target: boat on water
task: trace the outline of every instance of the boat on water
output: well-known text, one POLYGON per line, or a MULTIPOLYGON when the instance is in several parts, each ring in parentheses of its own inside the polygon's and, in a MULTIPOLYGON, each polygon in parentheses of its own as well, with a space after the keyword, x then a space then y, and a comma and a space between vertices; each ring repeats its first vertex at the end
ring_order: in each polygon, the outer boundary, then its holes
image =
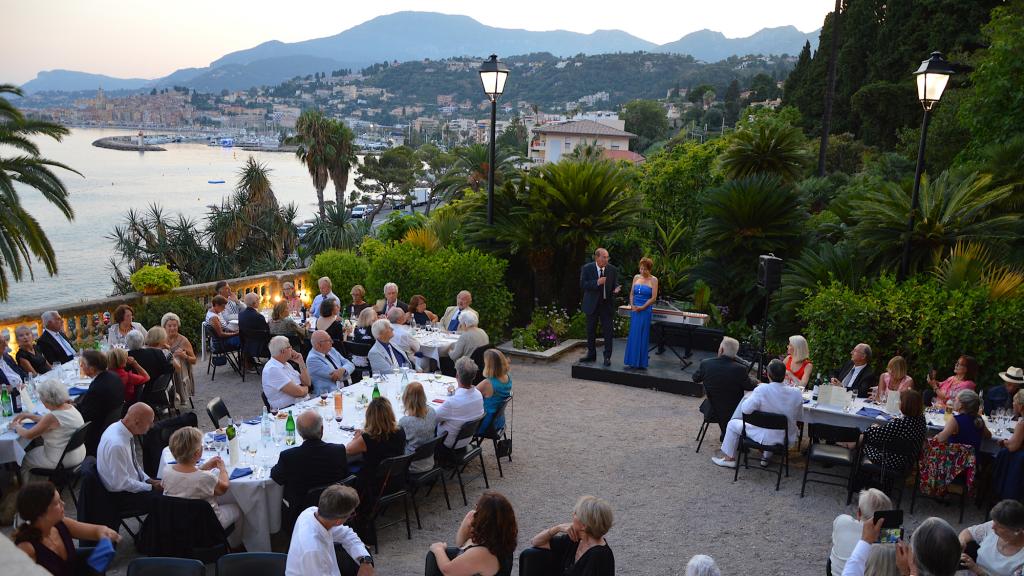
POLYGON ((208 183, 211 184, 224 184, 225 182, 225 180, 208 180, 208 183))

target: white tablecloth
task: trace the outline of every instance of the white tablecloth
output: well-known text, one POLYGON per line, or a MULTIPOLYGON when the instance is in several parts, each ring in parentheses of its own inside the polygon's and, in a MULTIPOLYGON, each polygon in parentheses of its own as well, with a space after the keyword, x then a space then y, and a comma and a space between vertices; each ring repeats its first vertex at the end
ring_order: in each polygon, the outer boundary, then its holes
MULTIPOLYGON (((25 455, 25 449, 31 441, 20 437, 8 427, 13 418, 0 418, 0 464, 13 463, 20 465, 25 455)), ((69 388, 73 386, 87 389, 92 380, 85 378, 79 378, 73 371, 65 371, 63 383, 69 388)), ((43 415, 49 412, 41 402, 37 402, 32 406, 33 412, 39 415, 43 415)), ((48 378, 53 378, 49 373, 37 379, 37 384, 48 378)), ((22 389, 22 395, 23 407, 27 392, 22 389)), ((71 398, 73 402, 78 396, 71 398)))
MULTIPOLYGON (((235 528, 242 530, 242 540, 248 552, 270 551, 270 534, 280 530, 283 488, 271 479, 269 474, 281 451, 290 448, 283 441, 263 443, 258 420, 255 424, 241 423, 239 427, 239 447, 243 452, 236 467, 228 466, 229 473, 236 468, 254 468, 254 474, 231 480, 229 492, 239 504, 242 512, 242 525, 235 528), (258 451, 254 462, 244 452, 247 446, 258 451)), ((365 405, 360 402, 361 395, 368 403, 372 395, 373 380, 368 379, 344 389, 342 426, 362 428, 365 416, 365 405)), ((308 409, 319 410, 324 418, 324 442, 345 444, 353 439, 353 432, 341 429, 334 419, 333 397, 328 397, 326 406, 321 406, 319 397, 298 403, 290 409, 294 417, 308 409)), ((436 407, 434 400, 442 400, 447 397, 447 386, 456 384, 453 378, 424 374, 412 374, 410 380, 423 383, 429 403, 436 407)), ((401 418, 401 376, 393 375, 384 380, 380 388, 382 395, 388 398, 396 412, 396 419, 401 418)), ((174 460, 166 447, 162 452, 159 470, 174 460)), ((283 438, 284 420, 279 418, 276 425, 283 438)), ((215 452, 204 452, 204 460, 213 456, 215 452)), ((302 439, 297 436, 296 443, 301 445, 302 439)))
POLYGON ((417 328, 414 332, 414 337, 420 345, 420 352, 424 358, 428 358, 433 360, 439 364, 441 356, 448 356, 451 346, 458 340, 459 336, 455 334, 444 331, 429 331, 417 328))
MULTIPOLYGON (((812 399, 812 392, 805 390, 802 421, 806 423, 820 423, 839 426, 854 427, 864 430, 875 424, 884 424, 886 419, 880 416, 874 418, 857 413, 863 408, 867 407, 876 409, 884 412, 884 405, 879 405, 867 399, 857 398, 848 409, 839 406, 825 405, 820 405, 812 399)), ((986 416, 985 421, 993 435, 991 439, 983 441, 981 448, 986 452, 995 453, 998 449, 996 442, 1000 439, 1010 438, 1010 434, 1005 428, 997 431, 994 424, 986 416)), ((926 410, 925 415, 928 426, 928 432, 930 436, 940 432, 945 425, 944 413, 926 410)), ((740 406, 737 406, 732 418, 740 419, 740 406)))

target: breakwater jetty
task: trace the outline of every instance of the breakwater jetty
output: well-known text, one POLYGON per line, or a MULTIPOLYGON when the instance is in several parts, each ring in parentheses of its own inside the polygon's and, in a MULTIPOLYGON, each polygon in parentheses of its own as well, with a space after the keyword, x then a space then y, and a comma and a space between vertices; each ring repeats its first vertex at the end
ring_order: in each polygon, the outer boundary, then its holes
POLYGON ((92 145, 97 147, 125 151, 166 151, 166 149, 159 146, 146 144, 140 145, 138 136, 117 136, 101 138, 93 142, 92 145))

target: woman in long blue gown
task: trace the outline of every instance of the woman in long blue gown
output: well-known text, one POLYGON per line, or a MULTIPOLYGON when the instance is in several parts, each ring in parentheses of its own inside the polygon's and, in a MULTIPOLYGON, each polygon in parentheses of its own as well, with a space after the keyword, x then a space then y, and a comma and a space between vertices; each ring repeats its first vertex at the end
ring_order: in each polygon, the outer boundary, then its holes
POLYGON ((633 282, 630 293, 630 302, 631 314, 630 327, 624 360, 624 364, 628 367, 640 369, 646 369, 648 365, 649 339, 653 305, 657 299, 658 289, 658 279, 651 274, 653 263, 650 258, 645 257, 640 260, 639 267, 640 273, 634 276, 633 282))

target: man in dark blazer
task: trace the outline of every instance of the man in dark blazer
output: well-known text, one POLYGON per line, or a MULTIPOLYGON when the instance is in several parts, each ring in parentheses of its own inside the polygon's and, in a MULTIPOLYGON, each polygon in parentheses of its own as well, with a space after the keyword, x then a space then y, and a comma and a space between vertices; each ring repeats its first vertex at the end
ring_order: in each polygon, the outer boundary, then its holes
POLYGON ((851 351, 850 360, 846 362, 840 370, 834 372, 835 376, 831 380, 831 385, 842 386, 849 391, 856 391, 858 396, 862 398, 868 397, 870 388, 877 385, 878 379, 874 374, 870 366, 872 352, 870 346, 864 343, 858 343, 851 351))
POLYGON ((271 470, 271 478, 278 484, 283 486, 283 495, 289 506, 287 517, 289 526, 293 523, 296 516, 308 506, 313 504, 306 501, 308 491, 312 488, 331 484, 344 479, 349 475, 345 445, 326 443, 322 440, 323 425, 321 417, 313 410, 307 410, 299 415, 296 421, 296 428, 303 441, 301 445, 282 451, 277 462, 271 470))
POLYGON ((82 357, 83 372, 92 379, 87 392, 77 398, 76 406, 84 421, 92 423, 87 432, 85 443, 88 455, 95 454, 101 437, 107 426, 120 418, 125 398, 124 393, 124 385, 118 375, 108 370, 106 355, 96 350, 85 350, 82 357))
POLYGON ((707 397, 700 407, 701 412, 706 415, 710 412, 722 431, 720 438, 724 438, 727 425, 737 407, 742 400, 745 391, 753 387, 748 374, 750 370, 735 359, 740 345, 736 338, 724 337, 718 351, 718 357, 702 360, 693 376, 693 383, 702 383, 707 397))
POLYGON ((247 306, 239 313, 238 325, 242 340, 243 352, 247 355, 247 359, 261 357, 266 358, 270 356, 267 344, 269 338, 259 339, 247 339, 247 334, 254 332, 262 332, 269 335, 269 326, 265 318, 257 309, 261 297, 255 293, 246 293, 243 299, 247 306))
POLYGON ((59 362, 63 364, 72 360, 74 356, 74 348, 64 331, 64 322, 57 311, 47 311, 42 314, 41 319, 44 330, 38 339, 36 344, 39 350, 50 364, 59 362))
POLYGON ((595 252, 593 262, 582 266, 580 276, 580 287, 583 293, 582 309, 586 316, 587 341, 588 347, 587 355, 582 359, 583 363, 596 361, 596 325, 600 320, 604 342, 604 366, 610 366, 613 346, 613 316, 615 312, 615 298, 621 288, 618 282, 618 271, 616 267, 609 264, 609 253, 603 248, 598 248, 595 252))

